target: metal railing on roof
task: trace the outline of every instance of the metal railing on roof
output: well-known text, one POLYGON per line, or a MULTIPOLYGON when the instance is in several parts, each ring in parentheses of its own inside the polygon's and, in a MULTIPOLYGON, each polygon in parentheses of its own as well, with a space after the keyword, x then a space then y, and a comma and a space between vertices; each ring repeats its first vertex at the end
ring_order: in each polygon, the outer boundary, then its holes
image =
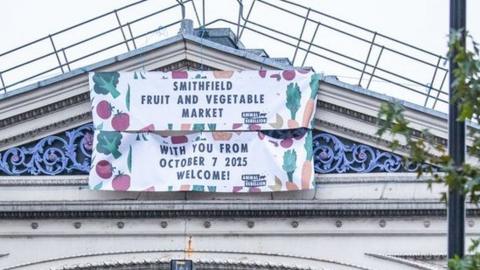
MULTIPOLYGON (((152 8, 145 6, 151 1, 141 0, 54 33, 0 54, 0 63, 9 62, 4 60, 10 58, 16 60, 15 56, 28 57, 28 50, 47 44, 50 49, 45 53, 31 57, 7 67, 0 66, 0 91, 6 92, 59 73, 65 73, 88 64, 151 44, 158 41, 160 37, 148 40, 151 35, 176 26, 186 17, 186 8, 191 10, 198 27, 233 27, 236 31, 236 39, 248 44, 250 39, 253 46, 259 44, 268 52, 276 50, 283 54, 292 52, 291 61, 295 66, 311 65, 318 71, 331 66, 334 72, 351 74, 344 79, 363 87, 415 102, 424 106, 440 110, 448 105, 448 94, 445 82, 449 70, 440 66, 446 59, 442 56, 310 8, 287 0, 232 0, 229 6, 238 16, 235 21, 227 14, 206 21, 206 11, 209 1, 201 0, 179 0, 171 1, 168 6, 152 8), (86 31, 87 36, 71 43, 71 37, 80 30, 93 25, 93 30, 86 31), (130 18, 126 12, 133 9, 144 9, 150 11, 140 16, 130 18), (114 25, 101 30, 94 27, 107 20, 114 25), (335 44, 328 44, 333 38, 332 34, 341 41, 335 44), (279 16, 262 16, 266 11, 279 16), (158 21, 163 22, 160 27, 158 21), (142 38, 147 40, 142 43, 142 38)), ((213 9, 218 8, 218 1, 216 6, 212 5, 213 9)))

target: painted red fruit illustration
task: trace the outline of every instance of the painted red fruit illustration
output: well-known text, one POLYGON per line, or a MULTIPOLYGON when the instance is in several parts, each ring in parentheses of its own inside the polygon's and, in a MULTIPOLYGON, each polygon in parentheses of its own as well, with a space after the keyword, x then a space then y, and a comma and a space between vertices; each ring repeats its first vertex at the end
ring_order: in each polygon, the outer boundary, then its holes
POLYGON ((295 71, 293 70, 284 70, 282 73, 283 78, 288 81, 290 81, 294 79, 295 77, 295 71))
POLYGON ((296 71, 302 74, 306 74, 310 72, 310 69, 304 68, 296 68, 296 71))
POLYGON ((112 166, 109 161, 104 160, 102 160, 98 162, 95 167, 96 172, 99 177, 104 179, 108 179, 112 176, 113 170, 112 166))
POLYGON ((261 78, 265 78, 267 73, 267 71, 265 70, 259 70, 259 75, 261 78))
POLYGON ((186 71, 172 71, 172 79, 188 79, 188 72, 186 71))
POLYGON ((149 124, 151 125, 146 126, 139 131, 147 132, 151 132, 155 130, 155 128, 154 124, 149 124))
POLYGON ((112 127, 117 131, 125 131, 129 126, 129 120, 130 122, 129 115, 126 113, 117 113, 112 119, 112 127))
POLYGON ((112 186, 114 190, 119 191, 125 191, 129 189, 130 185, 130 177, 129 175, 119 174, 112 180, 112 186))
POLYGON ((243 124, 240 123, 236 123, 232 125, 232 129, 237 129, 241 128, 243 124))
POLYGON ((96 111, 98 116, 102 119, 107 119, 111 116, 112 110, 112 108, 109 102, 104 100, 102 100, 97 104, 96 111))
POLYGON ((182 144, 188 142, 188 137, 186 136, 171 136, 171 142, 174 144, 182 144))
POLYGON ((261 130, 261 126, 257 124, 253 124, 249 125, 249 130, 255 131, 256 130, 261 130))
POLYGON ((291 138, 285 138, 287 139, 283 139, 280 143, 280 144, 283 148, 287 148, 291 147, 293 143, 293 139, 291 138))

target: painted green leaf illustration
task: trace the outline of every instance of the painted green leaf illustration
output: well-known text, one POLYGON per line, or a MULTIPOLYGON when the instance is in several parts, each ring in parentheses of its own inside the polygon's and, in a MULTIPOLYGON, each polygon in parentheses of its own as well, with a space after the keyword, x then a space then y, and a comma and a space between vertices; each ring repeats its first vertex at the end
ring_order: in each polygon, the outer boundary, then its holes
POLYGON ((139 79, 139 75, 141 79, 146 79, 146 78, 143 74, 141 70, 139 70, 137 74, 137 71, 134 71, 134 77, 132 77, 136 80, 139 79))
POLYGON ((205 129, 205 124, 193 124, 192 130, 197 131, 204 131, 205 129))
POLYGON ((208 124, 208 129, 211 131, 215 131, 216 129, 216 124, 208 124))
POLYGON ((128 111, 130 111, 130 86, 128 83, 128 87, 126 95, 126 106, 128 111))
POLYGON ((127 159, 127 163, 128 169, 131 174, 132 170, 132 147, 130 144, 129 149, 129 151, 127 159))
POLYGON ((321 75, 316 73, 311 76, 310 84, 311 92, 310 99, 311 99, 315 100, 318 92, 321 75))
POLYGON ((291 118, 291 119, 295 120, 296 114, 298 110, 300 107, 301 93, 299 87, 297 83, 291 83, 287 86, 286 97, 287 95, 286 107, 290 110, 291 118))
POLYGON ((292 149, 285 152, 283 158, 283 167, 282 165, 283 170, 287 173, 288 179, 291 183, 293 180, 293 174, 296 169, 297 156, 296 151, 292 149))
POLYGON ((95 190, 100 190, 103 186, 103 182, 100 182, 92 188, 95 190))
POLYGON ((94 128, 97 130, 102 130, 103 128, 103 123, 100 123, 99 125, 94 128))
POLYGON ((192 191, 201 192, 203 192, 205 187, 204 185, 193 185, 192 187, 192 191))
POLYGON ((95 73, 93 77, 94 85, 94 90, 97 94, 101 94, 106 95, 111 94, 113 98, 117 98, 120 94, 120 92, 116 89, 119 80, 120 74, 117 72, 101 72, 99 73, 95 73))
POLYGON ((97 136, 97 141, 96 150, 99 152, 107 155, 112 154, 115 159, 120 158, 121 154, 118 149, 120 145, 122 137, 121 133, 113 131, 100 131, 100 132, 97 136))
POLYGON ((309 129, 306 136, 305 141, 304 147, 306 151, 307 155, 307 160, 310 160, 310 162, 313 158, 313 144, 312 135, 312 131, 313 130, 309 129))

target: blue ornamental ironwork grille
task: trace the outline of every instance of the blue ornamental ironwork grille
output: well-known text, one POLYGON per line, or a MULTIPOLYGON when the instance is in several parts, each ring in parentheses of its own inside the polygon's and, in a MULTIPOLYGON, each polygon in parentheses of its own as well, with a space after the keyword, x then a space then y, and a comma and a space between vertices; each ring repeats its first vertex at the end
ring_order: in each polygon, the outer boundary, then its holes
MULTIPOLYGON (((93 125, 89 123, 65 132, 47 137, 25 145, 11 148, 0 153, 0 174, 13 176, 24 175, 75 175, 88 174, 90 167, 93 142, 93 125)), ((314 131, 313 143, 314 153, 314 171, 319 174, 334 173, 364 173, 387 172, 415 172, 419 166, 405 161, 401 156, 366 145, 357 143, 331 134, 319 131, 314 131)), ((283 136, 277 131, 272 131, 270 136, 283 136)))

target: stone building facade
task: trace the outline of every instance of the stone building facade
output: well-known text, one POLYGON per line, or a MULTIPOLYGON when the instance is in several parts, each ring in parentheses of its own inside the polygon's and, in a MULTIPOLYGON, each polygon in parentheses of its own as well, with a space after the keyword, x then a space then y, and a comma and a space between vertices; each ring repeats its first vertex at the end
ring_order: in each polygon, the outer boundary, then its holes
MULTIPOLYGON (((288 59, 270 58, 263 50, 249 50, 235 45, 235 35, 228 29, 207 29, 208 38, 199 38, 199 31, 187 31, 148 46, 8 92, 0 97, 0 268, 9 270, 46 269, 169 269, 170 259, 192 259, 198 269, 390 269, 443 269, 446 258, 446 208, 439 198, 445 187, 435 185, 429 190, 426 178, 417 179, 414 165, 402 162, 402 151, 391 153, 388 147, 389 140, 376 137, 378 108, 382 102, 389 101, 390 97, 342 82, 333 76, 322 76, 315 120, 314 140, 316 185, 314 190, 253 194, 236 194, 181 192, 162 193, 148 192, 111 192, 88 190, 87 182, 92 144, 92 130, 88 82, 88 71, 179 70, 247 70, 292 68, 288 59)), ((438 140, 447 142, 447 115, 406 102, 406 115, 416 131, 428 127, 438 140)), ((478 236, 480 210, 468 206, 467 215, 467 235, 478 236)))

